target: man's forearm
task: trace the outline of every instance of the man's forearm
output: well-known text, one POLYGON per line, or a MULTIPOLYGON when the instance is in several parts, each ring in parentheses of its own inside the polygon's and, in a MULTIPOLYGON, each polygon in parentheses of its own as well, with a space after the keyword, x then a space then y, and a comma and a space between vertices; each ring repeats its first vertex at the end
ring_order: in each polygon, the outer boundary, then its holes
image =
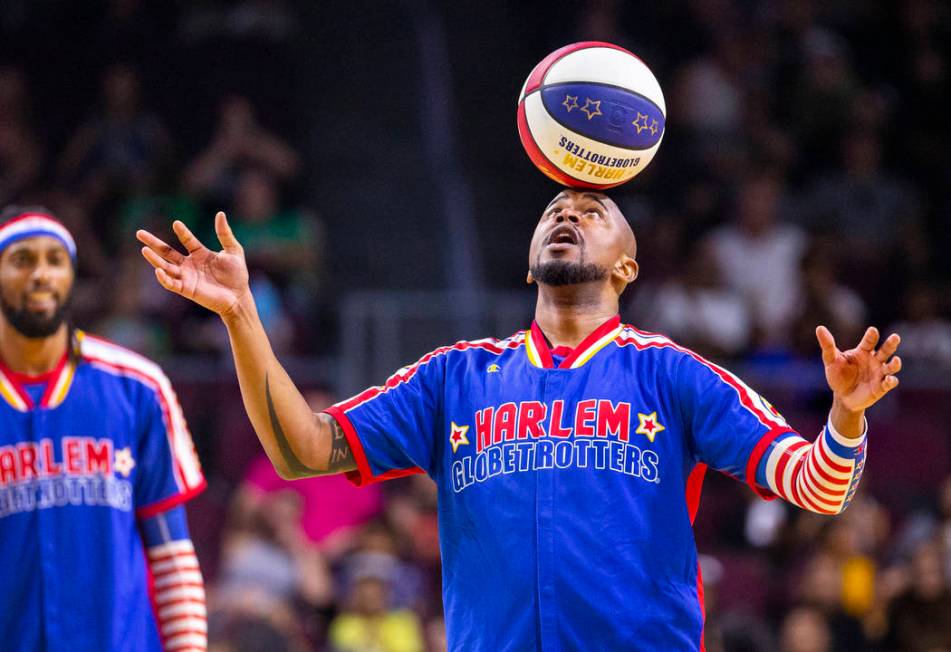
POLYGON ((296 478, 343 471, 352 468, 352 454, 339 427, 333 419, 325 415, 315 415, 274 354, 253 302, 250 297, 222 318, 228 331, 244 405, 256 433, 274 466, 283 477, 296 478))

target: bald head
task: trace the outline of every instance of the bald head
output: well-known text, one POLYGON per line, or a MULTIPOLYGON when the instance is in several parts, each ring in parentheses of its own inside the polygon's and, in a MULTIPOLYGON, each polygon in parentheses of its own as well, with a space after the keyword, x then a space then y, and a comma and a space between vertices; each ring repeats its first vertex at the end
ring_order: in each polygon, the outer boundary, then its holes
POLYGON ((637 247, 635 235, 629 223, 619 207, 613 199, 605 194, 596 191, 576 190, 566 188, 555 196, 546 208, 546 213, 555 205, 567 199, 587 199, 598 203, 604 210, 607 217, 617 225, 618 235, 622 242, 624 250, 630 257, 636 258, 637 247))
POLYGON ((532 242, 529 261, 532 277, 541 282, 545 280, 533 270, 557 270, 565 273, 558 277, 567 285, 608 279, 620 293, 636 276, 637 266, 634 261, 637 251, 636 239, 630 225, 615 202, 605 194, 586 190, 564 189, 549 202, 537 226, 532 242))

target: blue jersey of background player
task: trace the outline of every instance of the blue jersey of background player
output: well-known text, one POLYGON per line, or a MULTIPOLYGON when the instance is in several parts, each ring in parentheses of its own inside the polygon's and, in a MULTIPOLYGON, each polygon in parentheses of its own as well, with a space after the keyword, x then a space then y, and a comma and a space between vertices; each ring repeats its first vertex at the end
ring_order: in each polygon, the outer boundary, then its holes
POLYGON ((0 601, 0 648, 5 650, 178 651, 207 649, 204 586, 181 504, 204 488, 204 481, 181 410, 170 384, 157 365, 128 350, 73 328, 67 318, 75 275, 76 247, 70 232, 44 208, 8 208, 0 217, 0 547, 8 559, 0 568, 3 597, 0 601))
POLYGON ((161 285, 218 313, 228 328, 246 409, 270 458, 283 477, 296 477, 344 471, 359 484, 426 471, 438 484, 444 598, 449 645, 452 650, 694 650, 703 648, 702 588, 691 526, 707 466, 738 477, 767 499, 777 495, 811 511, 835 515, 848 505, 865 464, 865 410, 898 384, 897 334, 889 337, 877 351, 878 332, 870 328, 856 348, 842 353, 825 327, 816 329, 833 401, 827 425, 812 444, 797 434, 770 404, 732 374, 666 338, 619 323, 618 297, 637 276, 636 239, 615 203, 603 194, 564 190, 545 208, 531 243, 528 280, 539 287, 534 324, 506 339, 463 342, 437 349, 377 386, 314 416, 272 352, 249 291, 243 253, 222 212, 216 216, 216 232, 224 250, 211 252, 179 221, 172 225, 187 256, 145 231, 137 233, 161 285))

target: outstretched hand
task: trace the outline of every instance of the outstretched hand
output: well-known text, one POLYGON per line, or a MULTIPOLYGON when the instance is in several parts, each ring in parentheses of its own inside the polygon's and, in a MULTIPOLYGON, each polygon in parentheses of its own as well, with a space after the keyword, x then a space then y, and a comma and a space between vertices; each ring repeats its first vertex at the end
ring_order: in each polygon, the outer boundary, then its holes
POLYGON ((843 352, 837 348, 831 332, 824 326, 819 326, 815 332, 821 348, 826 378, 834 395, 845 408, 853 412, 861 412, 875 403, 899 384, 896 374, 902 369, 901 357, 894 355, 900 343, 900 337, 893 332, 879 348, 875 348, 879 341, 879 332, 875 327, 869 327, 857 347, 843 352))
POLYGON ((193 301, 221 316, 225 316, 234 311, 238 303, 250 296, 249 277, 243 249, 235 237, 223 212, 218 212, 215 217, 215 231, 223 250, 215 252, 205 247, 183 222, 176 220, 171 227, 188 254, 183 254, 148 231, 140 230, 136 232, 137 239, 145 245, 142 249, 143 256, 154 267, 157 280, 166 289, 193 301))

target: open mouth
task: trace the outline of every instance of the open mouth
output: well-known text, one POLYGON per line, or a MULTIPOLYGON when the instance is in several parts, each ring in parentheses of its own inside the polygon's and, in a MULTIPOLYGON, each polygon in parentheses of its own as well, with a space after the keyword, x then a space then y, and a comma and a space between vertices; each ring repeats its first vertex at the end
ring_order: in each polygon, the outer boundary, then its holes
POLYGON ((575 228, 567 224, 563 224, 553 229, 547 238, 546 245, 551 246, 557 246, 560 248, 579 245, 581 241, 581 236, 575 228))

